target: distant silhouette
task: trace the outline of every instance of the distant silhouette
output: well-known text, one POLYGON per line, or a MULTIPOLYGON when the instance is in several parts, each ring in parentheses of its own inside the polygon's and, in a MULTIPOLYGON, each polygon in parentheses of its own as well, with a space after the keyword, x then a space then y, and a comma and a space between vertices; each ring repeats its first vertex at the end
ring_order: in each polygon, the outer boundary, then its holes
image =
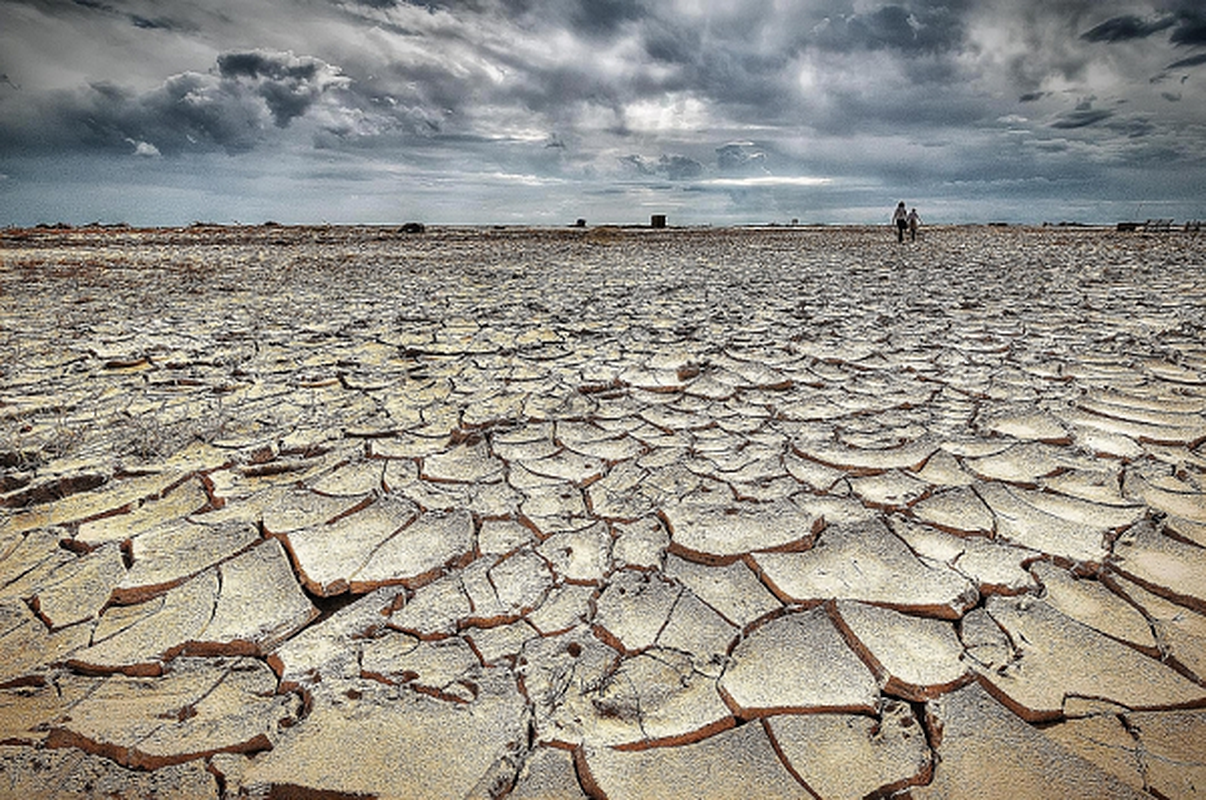
POLYGON ((911 241, 916 241, 917 233, 921 220, 916 208, 914 207, 909 213, 907 217, 907 223, 910 234, 911 241))
POLYGON ((904 233, 908 225, 908 212, 907 212, 905 203, 902 199, 898 204, 892 216, 892 221, 896 227, 898 242, 904 243, 904 233))

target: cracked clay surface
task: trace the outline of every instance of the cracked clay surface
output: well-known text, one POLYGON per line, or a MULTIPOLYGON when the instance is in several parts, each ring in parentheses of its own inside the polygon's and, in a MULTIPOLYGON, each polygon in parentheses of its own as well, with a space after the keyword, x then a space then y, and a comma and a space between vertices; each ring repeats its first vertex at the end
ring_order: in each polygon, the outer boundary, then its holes
POLYGON ((653 230, 436 230, 408 236, 387 228, 193 228, 186 230, 5 231, 0 248, 0 797, 254 798, 1202 797, 1206 784, 1206 238, 1087 229, 932 228, 918 244, 898 246, 885 229, 653 230))

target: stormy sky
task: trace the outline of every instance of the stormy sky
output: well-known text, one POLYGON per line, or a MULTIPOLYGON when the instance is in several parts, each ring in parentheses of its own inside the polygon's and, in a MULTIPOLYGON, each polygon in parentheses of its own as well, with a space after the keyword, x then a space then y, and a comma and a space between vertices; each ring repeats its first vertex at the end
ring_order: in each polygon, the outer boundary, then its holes
POLYGON ((92 221, 166 225, 211 222, 511 224, 640 223, 661 212, 678 224, 883 222, 900 198, 933 222, 1020 222, 1206 218, 1206 3, 1197 0, 579 0, 5 0, 0 3, 0 225, 92 221))

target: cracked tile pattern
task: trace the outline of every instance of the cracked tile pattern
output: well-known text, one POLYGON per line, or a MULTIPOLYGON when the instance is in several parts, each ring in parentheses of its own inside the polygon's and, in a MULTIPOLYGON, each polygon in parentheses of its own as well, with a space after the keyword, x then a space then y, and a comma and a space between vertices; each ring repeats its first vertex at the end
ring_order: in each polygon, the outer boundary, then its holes
POLYGON ((1206 239, 1094 230, 938 228, 912 248, 875 229, 625 230, 436 229, 414 236, 383 228, 193 228, 182 230, 2 231, 0 243, 0 797, 887 797, 1200 797, 1206 774, 1206 239))

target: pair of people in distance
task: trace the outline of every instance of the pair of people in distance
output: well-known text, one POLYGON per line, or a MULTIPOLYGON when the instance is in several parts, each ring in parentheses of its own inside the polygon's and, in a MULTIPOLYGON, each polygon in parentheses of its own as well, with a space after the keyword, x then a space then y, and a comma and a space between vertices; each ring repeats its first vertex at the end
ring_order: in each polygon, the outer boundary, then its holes
POLYGON ((916 208, 907 211, 905 201, 900 201, 893 214, 892 220, 897 232, 898 242, 903 243, 906 230, 910 233, 910 241, 915 241, 921 220, 916 208))

